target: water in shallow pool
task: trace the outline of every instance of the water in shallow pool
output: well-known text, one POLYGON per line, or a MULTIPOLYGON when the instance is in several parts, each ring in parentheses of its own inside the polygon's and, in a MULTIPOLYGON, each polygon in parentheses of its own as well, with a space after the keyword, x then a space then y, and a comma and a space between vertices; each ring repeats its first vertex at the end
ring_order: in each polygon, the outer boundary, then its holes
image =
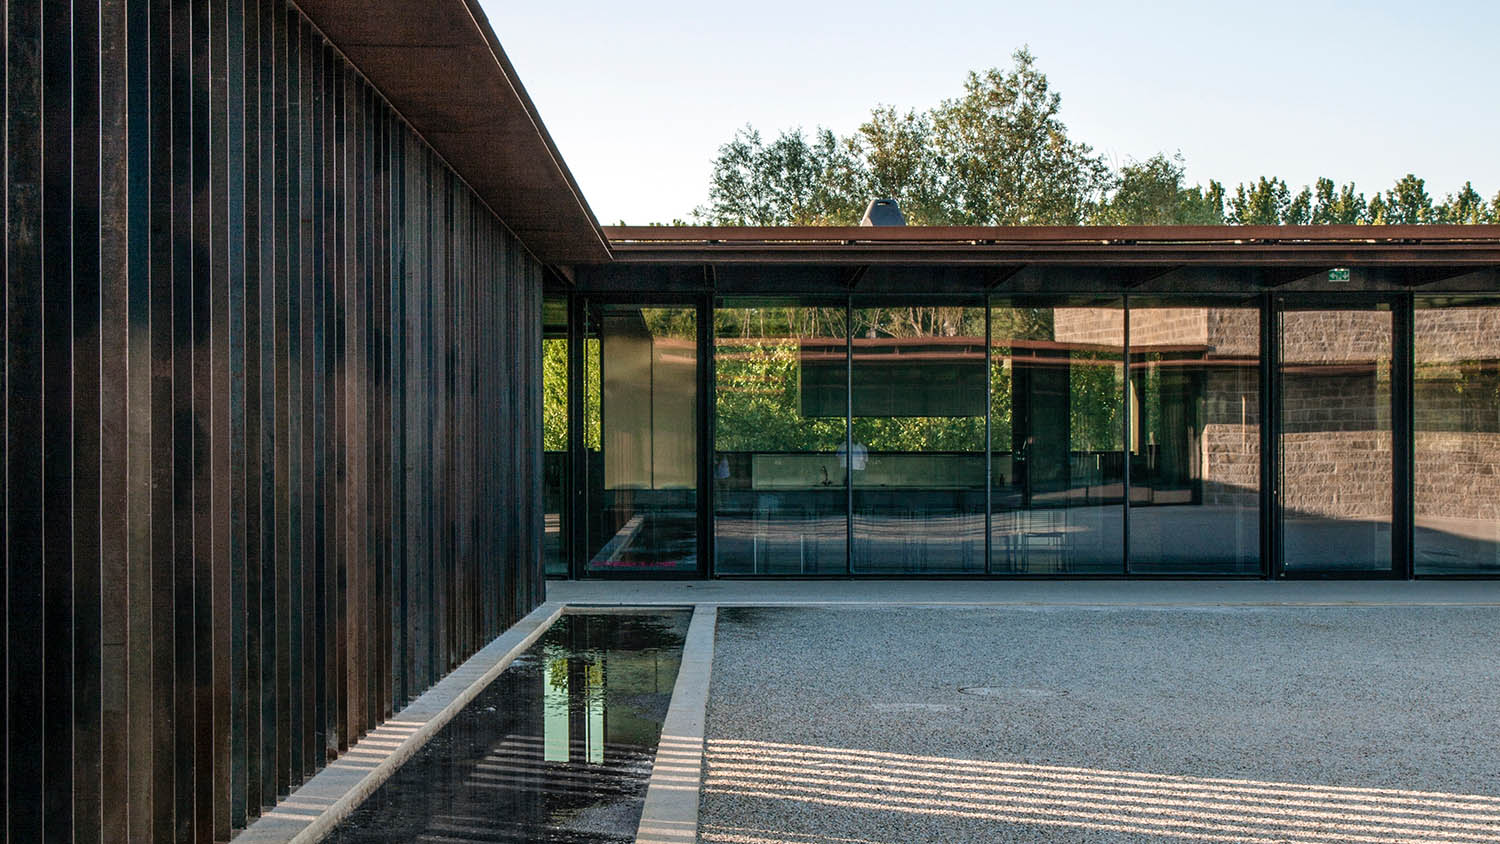
POLYGON ((323 840, 330 842, 633 842, 656 747, 678 669, 690 610, 643 614, 612 613, 564 615, 397 772, 323 840))

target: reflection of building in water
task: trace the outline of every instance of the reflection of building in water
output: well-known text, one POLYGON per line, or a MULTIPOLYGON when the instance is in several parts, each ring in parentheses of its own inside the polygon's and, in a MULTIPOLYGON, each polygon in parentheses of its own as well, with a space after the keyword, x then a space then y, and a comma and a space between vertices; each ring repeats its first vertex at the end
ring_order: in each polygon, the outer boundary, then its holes
POLYGON ((544 760, 551 762, 584 762, 601 765, 604 761, 605 735, 605 657, 600 651, 578 651, 558 645, 543 649, 544 760))

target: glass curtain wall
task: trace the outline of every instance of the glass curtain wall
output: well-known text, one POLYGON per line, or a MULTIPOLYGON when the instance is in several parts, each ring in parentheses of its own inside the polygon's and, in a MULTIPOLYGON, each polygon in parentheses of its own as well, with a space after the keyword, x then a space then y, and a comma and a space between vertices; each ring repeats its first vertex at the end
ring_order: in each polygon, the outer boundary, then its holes
POLYGON ((1280 318, 1281 433, 1280 450, 1282 553, 1287 573, 1387 573, 1392 569, 1393 455, 1392 408, 1392 312, 1385 306, 1356 310, 1310 309, 1285 311, 1280 318))
POLYGON ((655 306, 631 305, 590 306, 584 384, 586 427, 598 424, 599 439, 586 445, 586 568, 592 573, 697 572, 697 372, 697 312, 692 306, 655 306))
POLYGON ((991 306, 991 566, 994 573, 1029 574, 1121 574, 1124 570, 1123 525, 1124 409, 1124 311, 1120 299, 1039 308, 1000 302, 991 306))
POLYGON ((1172 574, 1255 574, 1260 572, 1260 309, 1255 304, 1231 302, 1169 307, 1139 306, 1133 299, 1128 313, 1130 354, 1130 425, 1128 433, 1130 466, 1129 563, 1131 573, 1172 574))
POLYGON ((855 573, 983 573, 985 569, 985 514, 986 316, 981 302, 921 305, 865 302, 851 309, 851 443, 838 462, 850 471, 852 490, 852 568, 855 573))
POLYGON ((1444 299, 1417 299, 1414 315, 1415 356, 1414 361, 1414 561, 1416 574, 1494 574, 1500 571, 1500 302, 1444 299))
POLYGON ((715 418, 713 470, 715 571, 722 574, 844 574, 847 570, 848 492, 846 482, 847 395, 846 310, 842 304, 827 307, 772 300, 725 300, 714 311, 715 418))
POLYGON ((543 304, 542 390, 543 394, 543 481, 544 531, 542 553, 545 574, 565 578, 569 573, 567 550, 566 498, 569 487, 568 460, 569 439, 567 299, 546 298, 543 304))

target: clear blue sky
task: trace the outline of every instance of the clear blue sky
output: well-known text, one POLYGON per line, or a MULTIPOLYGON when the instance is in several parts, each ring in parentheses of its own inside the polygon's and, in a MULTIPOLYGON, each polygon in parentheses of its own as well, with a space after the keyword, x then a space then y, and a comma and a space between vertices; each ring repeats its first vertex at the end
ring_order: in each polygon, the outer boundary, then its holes
POLYGON ((1072 135, 1118 163, 1181 150, 1192 182, 1216 178, 1230 186, 1263 175, 1282 176, 1296 188, 1323 174, 1340 182, 1352 180, 1368 195, 1411 171, 1424 178, 1435 200, 1470 180, 1487 199, 1500 190, 1500 2, 1345 2, 1270 0, 1262 2, 1037 2, 837 2, 770 0, 752 3, 680 2, 480 2, 595 213, 604 224, 668 221, 705 202, 711 163, 718 146, 748 122, 770 135, 783 128, 826 126, 841 134, 853 131, 877 103, 923 109, 960 93, 967 70, 1008 65, 1013 49, 1028 44, 1062 100, 1062 116, 1072 135))

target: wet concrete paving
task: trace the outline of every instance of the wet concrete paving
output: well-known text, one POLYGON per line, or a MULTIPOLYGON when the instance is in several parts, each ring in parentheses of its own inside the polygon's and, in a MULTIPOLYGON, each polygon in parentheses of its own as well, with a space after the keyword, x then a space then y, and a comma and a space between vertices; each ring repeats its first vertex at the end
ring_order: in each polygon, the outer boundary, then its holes
POLYGON ((691 612, 666 610, 645 615, 613 613, 564 616, 379 789, 323 840, 340 844, 391 844, 395 842, 628 842, 634 839, 663 719, 668 707, 691 612))

